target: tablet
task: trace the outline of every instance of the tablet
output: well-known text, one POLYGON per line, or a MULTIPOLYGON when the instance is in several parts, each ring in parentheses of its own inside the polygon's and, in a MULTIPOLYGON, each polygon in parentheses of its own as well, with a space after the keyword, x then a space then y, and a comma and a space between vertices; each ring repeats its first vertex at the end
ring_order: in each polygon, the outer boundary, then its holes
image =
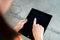
POLYGON ((37 20, 37 23, 43 26, 44 27, 44 31, 45 31, 52 17, 52 15, 45 13, 36 9, 32 8, 30 12, 27 17, 27 21, 28 20, 26 24, 24 24, 24 27, 20 30, 19 31, 20 33, 29 38, 32 40, 34 40, 34 38, 32 34, 32 30, 33 26, 32 28, 34 18, 38 19, 37 20))

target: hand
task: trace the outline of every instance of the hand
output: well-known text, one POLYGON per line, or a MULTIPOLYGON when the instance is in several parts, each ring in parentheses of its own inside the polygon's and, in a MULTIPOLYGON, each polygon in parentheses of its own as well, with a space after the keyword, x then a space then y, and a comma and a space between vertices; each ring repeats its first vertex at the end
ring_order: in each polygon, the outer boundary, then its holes
POLYGON ((21 20, 14 29, 18 32, 24 25, 27 21, 27 19, 23 19, 25 20, 21 20))
POLYGON ((37 24, 36 23, 36 18, 35 18, 33 23, 33 27, 32 32, 35 40, 43 40, 43 35, 44 29, 41 25, 37 24))

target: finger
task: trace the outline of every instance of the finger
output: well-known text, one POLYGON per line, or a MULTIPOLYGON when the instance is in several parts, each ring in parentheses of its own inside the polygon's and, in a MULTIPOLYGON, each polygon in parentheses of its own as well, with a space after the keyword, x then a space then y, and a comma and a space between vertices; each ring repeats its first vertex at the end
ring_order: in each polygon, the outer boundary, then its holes
POLYGON ((22 19, 24 20, 20 20, 20 22, 18 24, 20 25, 27 22, 27 19, 22 19))
POLYGON ((27 19, 25 19, 21 21, 21 25, 24 25, 27 21, 27 19))
POLYGON ((36 18, 34 18, 33 25, 33 29, 35 29, 37 25, 36 24, 36 18))
POLYGON ((33 22, 33 25, 36 25, 36 17, 33 22))

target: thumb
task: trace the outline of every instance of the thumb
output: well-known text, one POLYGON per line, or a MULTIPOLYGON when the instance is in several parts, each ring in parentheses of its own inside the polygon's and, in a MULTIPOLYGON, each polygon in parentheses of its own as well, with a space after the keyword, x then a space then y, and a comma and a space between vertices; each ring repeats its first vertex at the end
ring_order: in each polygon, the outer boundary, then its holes
POLYGON ((21 20, 14 29, 18 32, 22 27, 23 29, 23 25, 27 22, 27 19, 23 19, 25 20, 21 20))
POLYGON ((27 19, 22 20, 20 21, 20 25, 24 25, 27 21, 27 19))

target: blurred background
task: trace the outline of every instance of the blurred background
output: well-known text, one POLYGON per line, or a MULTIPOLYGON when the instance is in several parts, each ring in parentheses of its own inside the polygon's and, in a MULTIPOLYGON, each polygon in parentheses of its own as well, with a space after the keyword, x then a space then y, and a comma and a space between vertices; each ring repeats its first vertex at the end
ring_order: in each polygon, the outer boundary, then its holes
MULTIPOLYGON (((10 8, 6 14, 4 15, 7 21, 12 27, 13 29, 15 27, 20 20, 25 19, 28 15, 31 9, 34 8, 44 12, 48 14, 51 14, 53 16, 50 22, 44 35, 44 40, 60 40, 60 0, 14 0, 10 8)), ((27 38, 25 39, 25 37, 23 37, 25 40, 30 40, 27 38)))

